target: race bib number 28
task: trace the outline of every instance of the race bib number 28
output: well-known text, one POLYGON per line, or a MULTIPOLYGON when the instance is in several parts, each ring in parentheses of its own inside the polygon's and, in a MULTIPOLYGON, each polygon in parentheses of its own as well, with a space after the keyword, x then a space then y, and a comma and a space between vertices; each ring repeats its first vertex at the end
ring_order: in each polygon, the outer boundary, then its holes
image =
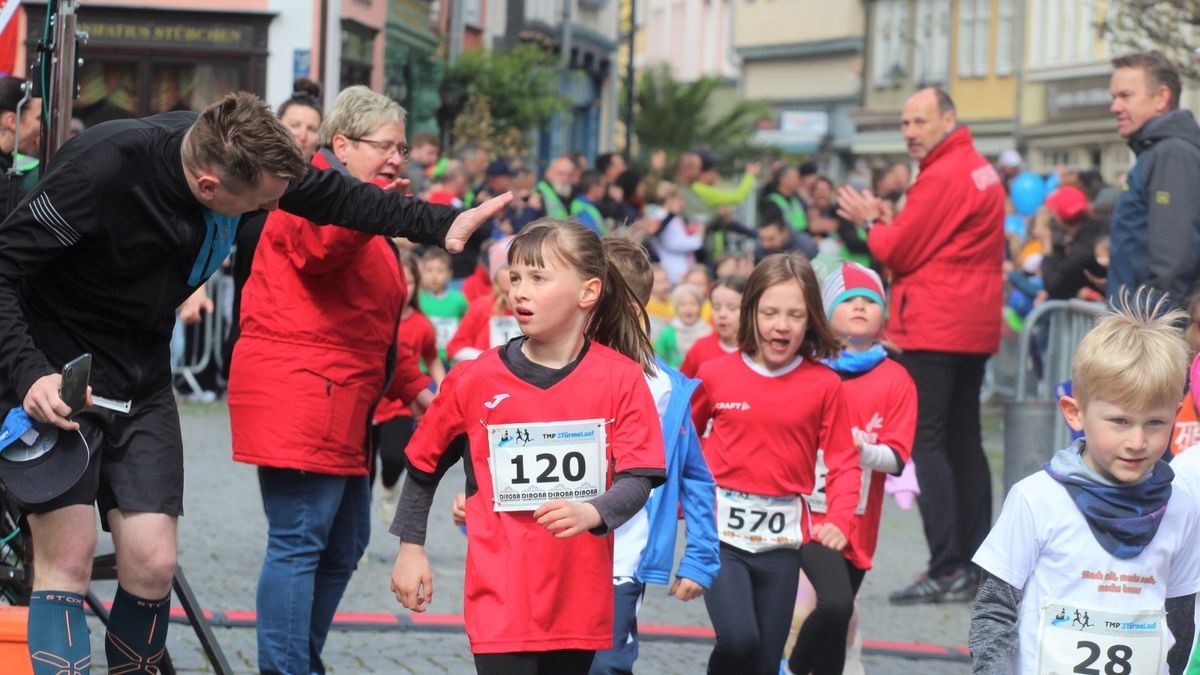
POLYGON ((1036 674, 1130 675, 1155 674, 1163 672, 1165 667, 1165 614, 1160 610, 1132 611, 1115 611, 1074 606, 1068 603, 1048 602, 1043 605, 1038 634, 1036 674))
POLYGON ((494 511, 533 511, 546 502, 561 499, 580 503, 595 498, 606 490, 607 462, 604 420, 596 419, 566 422, 488 425, 489 459, 494 495, 494 511))

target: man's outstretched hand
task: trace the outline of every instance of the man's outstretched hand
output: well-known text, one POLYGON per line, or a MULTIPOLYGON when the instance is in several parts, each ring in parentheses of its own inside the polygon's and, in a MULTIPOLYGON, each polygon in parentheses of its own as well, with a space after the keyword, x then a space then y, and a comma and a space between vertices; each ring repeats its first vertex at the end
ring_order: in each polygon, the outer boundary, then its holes
POLYGON ((495 217, 513 200, 512 192, 507 192, 485 202, 477 207, 462 212, 453 222, 446 236, 445 243, 445 249, 451 253, 458 253, 463 250, 468 239, 478 228, 495 217))

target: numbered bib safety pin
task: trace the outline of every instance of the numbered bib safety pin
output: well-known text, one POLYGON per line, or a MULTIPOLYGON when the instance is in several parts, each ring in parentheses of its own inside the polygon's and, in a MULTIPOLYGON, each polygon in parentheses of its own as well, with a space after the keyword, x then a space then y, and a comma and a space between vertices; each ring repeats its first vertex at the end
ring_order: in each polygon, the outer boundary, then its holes
POLYGON ((608 467, 605 421, 601 419, 592 420, 487 425, 495 511, 533 511, 546 502, 560 499, 575 502, 584 502, 605 493, 608 467))

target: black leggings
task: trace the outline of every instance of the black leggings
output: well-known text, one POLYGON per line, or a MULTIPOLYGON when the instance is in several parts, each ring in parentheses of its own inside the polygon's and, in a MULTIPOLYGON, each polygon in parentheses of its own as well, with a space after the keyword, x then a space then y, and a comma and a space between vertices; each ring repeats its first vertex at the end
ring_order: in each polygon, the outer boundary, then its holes
MULTIPOLYGON (((372 427, 376 450, 379 456, 382 486, 390 489, 396 485, 404 469, 405 457, 405 450, 414 433, 415 425, 412 416, 399 416, 372 427)), ((372 483, 375 469, 372 463, 372 483)))
POLYGON ((473 655, 477 672, 480 675, 587 675, 594 657, 595 651, 579 650, 559 650, 544 652, 528 652, 473 655))
POLYGON ((815 542, 808 542, 801 547, 802 569, 816 591, 817 605, 804 622, 788 662, 790 672, 816 675, 841 674, 844 666, 848 627, 853 612, 854 600, 865 576, 866 571, 853 566, 840 552, 815 542))
POLYGON ((777 675, 781 655, 786 642, 797 591, 801 557, 800 550, 782 549, 753 554, 722 543, 720 547, 720 570, 705 598, 706 607, 716 634, 716 644, 710 657, 707 672, 711 675, 740 674, 777 675))

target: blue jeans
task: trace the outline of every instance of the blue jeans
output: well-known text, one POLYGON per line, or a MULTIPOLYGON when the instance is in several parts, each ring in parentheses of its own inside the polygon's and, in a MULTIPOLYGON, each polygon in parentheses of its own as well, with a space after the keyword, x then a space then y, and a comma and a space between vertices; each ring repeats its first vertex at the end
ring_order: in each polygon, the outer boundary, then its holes
POLYGON ((267 553, 260 574, 257 595, 257 630, 259 669, 263 674, 308 675, 325 673, 320 655, 337 607, 369 540, 370 491, 367 476, 337 476, 260 467, 258 473, 268 525, 267 553))

